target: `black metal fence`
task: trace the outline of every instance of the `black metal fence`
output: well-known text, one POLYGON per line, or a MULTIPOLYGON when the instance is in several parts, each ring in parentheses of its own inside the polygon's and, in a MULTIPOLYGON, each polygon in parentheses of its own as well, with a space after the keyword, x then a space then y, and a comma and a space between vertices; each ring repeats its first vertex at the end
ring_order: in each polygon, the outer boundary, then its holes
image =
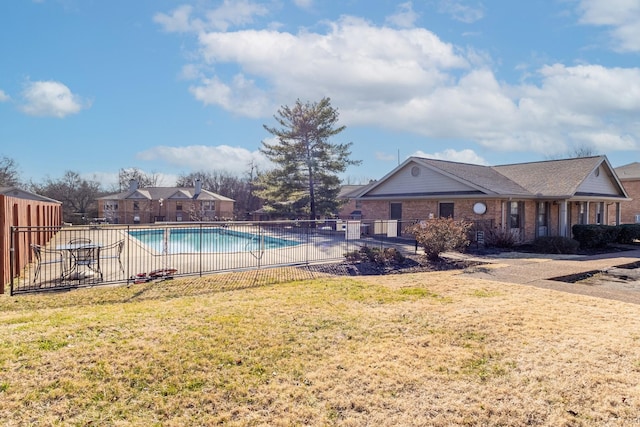
POLYGON ((218 272, 343 261, 345 253, 357 250, 363 245, 383 247, 405 245, 407 250, 414 250, 414 242, 409 235, 408 240, 402 239, 402 230, 407 225, 396 221, 350 221, 331 220, 325 221, 230 222, 192 223, 163 223, 143 225, 115 225, 73 226, 56 228, 30 227, 12 227, 11 254, 26 252, 18 249, 29 248, 30 259, 20 264, 11 259, 11 265, 27 265, 18 271, 11 271, 11 294, 67 289, 95 285, 146 281, 158 278, 209 274, 218 272))

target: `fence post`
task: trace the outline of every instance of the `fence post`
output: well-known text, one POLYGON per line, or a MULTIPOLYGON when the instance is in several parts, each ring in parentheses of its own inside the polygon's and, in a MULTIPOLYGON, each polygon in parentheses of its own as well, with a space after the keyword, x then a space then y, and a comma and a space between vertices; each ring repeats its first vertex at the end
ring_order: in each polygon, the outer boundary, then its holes
MULTIPOLYGON (((10 254, 10 296, 13 296, 15 271, 14 272, 15 254, 15 226, 10 226, 10 246, 9 250, 10 254)), ((0 294, 4 294, 4 283, 0 283, 0 294)))
POLYGON ((203 231, 203 225, 199 223, 199 277, 202 277, 203 273, 203 249, 202 251, 203 245, 203 238, 204 240, 203 231))

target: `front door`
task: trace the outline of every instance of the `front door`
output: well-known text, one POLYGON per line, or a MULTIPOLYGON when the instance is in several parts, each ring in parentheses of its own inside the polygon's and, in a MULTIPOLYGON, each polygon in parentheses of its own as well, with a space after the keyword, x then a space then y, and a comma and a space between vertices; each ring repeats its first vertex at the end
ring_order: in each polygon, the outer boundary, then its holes
POLYGON ((549 210, 547 202, 538 202, 537 205, 537 237, 543 237, 548 235, 548 224, 549 210))
POLYGON ((524 233, 522 229, 524 222, 523 214, 524 210, 524 206, 522 202, 513 201, 508 203, 508 211, 509 215, 508 223, 510 231, 516 241, 518 242, 524 239, 524 233))

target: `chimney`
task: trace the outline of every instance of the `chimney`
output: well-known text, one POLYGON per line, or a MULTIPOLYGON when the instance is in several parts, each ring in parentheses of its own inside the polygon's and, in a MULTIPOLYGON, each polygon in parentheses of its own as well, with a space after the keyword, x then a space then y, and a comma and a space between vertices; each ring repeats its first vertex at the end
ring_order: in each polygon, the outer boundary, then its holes
POLYGON ((202 188, 202 183, 200 179, 197 179, 195 182, 195 189, 194 198, 197 198, 201 192, 202 188))
POLYGON ((129 191, 134 191, 138 189, 138 181, 134 179, 131 179, 129 182, 129 191))

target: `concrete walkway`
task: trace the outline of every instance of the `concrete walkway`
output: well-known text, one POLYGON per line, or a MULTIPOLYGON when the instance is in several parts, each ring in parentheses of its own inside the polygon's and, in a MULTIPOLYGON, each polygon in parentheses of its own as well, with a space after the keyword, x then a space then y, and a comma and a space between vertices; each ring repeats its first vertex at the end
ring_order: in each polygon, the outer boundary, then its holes
POLYGON ((568 283, 551 279, 564 276, 594 272, 621 271, 615 267, 627 264, 635 263, 640 261, 640 249, 635 249, 624 251, 590 256, 535 254, 512 252, 505 252, 494 255, 478 256, 472 256, 465 254, 445 254, 448 256, 480 261, 486 264, 470 269, 465 274, 475 278, 533 286, 567 292, 617 300, 636 304, 640 304, 640 279, 634 278, 634 274, 629 274, 631 280, 619 280, 614 276, 603 275, 597 280, 587 280, 575 283, 568 283))

